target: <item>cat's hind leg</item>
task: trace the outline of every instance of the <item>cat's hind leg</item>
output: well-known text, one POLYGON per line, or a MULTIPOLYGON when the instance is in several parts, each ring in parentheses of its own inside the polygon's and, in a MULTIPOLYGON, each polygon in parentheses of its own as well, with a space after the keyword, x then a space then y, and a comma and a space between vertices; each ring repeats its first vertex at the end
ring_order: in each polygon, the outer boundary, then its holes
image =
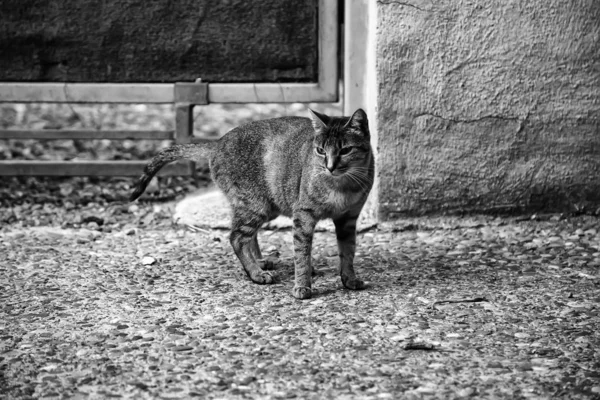
POLYGON ((238 208, 233 210, 232 227, 230 238, 230 242, 247 275, 253 282, 261 284, 269 284, 274 282, 273 276, 269 272, 265 271, 261 268, 264 264, 261 260, 261 255, 256 236, 258 230, 266 218, 260 214, 244 208, 238 208))
POLYGON ((261 269, 266 270, 270 270, 274 269, 274 263, 270 260, 263 258, 262 253, 259 246, 257 238, 257 232, 250 243, 251 251, 253 255, 257 261, 261 269))

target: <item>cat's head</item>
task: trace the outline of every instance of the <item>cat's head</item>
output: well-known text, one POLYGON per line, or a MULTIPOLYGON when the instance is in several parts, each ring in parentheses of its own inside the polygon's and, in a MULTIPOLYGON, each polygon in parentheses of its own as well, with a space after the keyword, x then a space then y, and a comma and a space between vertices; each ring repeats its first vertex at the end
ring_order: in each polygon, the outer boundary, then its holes
POLYGON ((365 172, 371 160, 370 132, 369 131, 367 115, 362 109, 358 109, 351 117, 332 117, 310 110, 312 122, 315 133, 313 144, 317 165, 323 169, 324 173, 336 177, 358 172, 365 172))

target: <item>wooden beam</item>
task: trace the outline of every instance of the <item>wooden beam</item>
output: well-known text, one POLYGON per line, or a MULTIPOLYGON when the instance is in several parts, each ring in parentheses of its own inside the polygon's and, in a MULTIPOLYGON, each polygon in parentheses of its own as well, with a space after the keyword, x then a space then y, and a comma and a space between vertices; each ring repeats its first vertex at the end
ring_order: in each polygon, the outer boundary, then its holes
MULTIPOLYGON (((138 176, 142 173, 144 166, 148 163, 144 161, 36 161, 12 160, 10 161, 0 161, 0 176, 138 176)), ((167 165, 157 174, 161 176, 188 176, 193 174, 193 163, 187 162, 180 162, 167 165)))
POLYGON ((171 140, 175 138, 174 130, 168 131, 142 130, 138 131, 126 130, 109 130, 105 131, 93 130, 48 129, 40 130, 18 129, 20 130, 0 130, 0 139, 26 139, 49 140, 62 140, 79 139, 92 140, 97 139, 120 140, 139 140, 143 139, 156 140, 171 140))
POLYGON ((201 82, 177 82, 174 86, 174 99, 175 103, 187 103, 193 105, 204 105, 208 104, 208 84, 201 82))
POLYGON ((175 110, 175 134, 176 142, 181 144, 186 143, 190 143, 191 139, 193 136, 193 128, 194 124, 193 111, 194 106, 188 103, 176 103, 175 110))
POLYGON ((0 87, 0 102, 48 102, 71 103, 172 103, 174 99, 174 84, 127 84, 91 83, 51 83, 1 82, 0 87))
MULTIPOLYGON (((173 84, 155 84, 151 83, 142 85, 147 89, 135 88, 133 84, 108 84, 76 83, 63 84, 49 83, 8 83, 0 82, 0 103, 7 102, 30 103, 34 102, 69 103, 172 103, 174 99, 173 84)), ((279 103, 302 102, 336 102, 338 97, 337 84, 337 62, 334 62, 336 70, 323 67, 325 76, 319 78, 319 83, 212 83, 208 84, 208 103, 279 103)))
POLYGON ((281 84, 265 83, 261 84, 245 83, 211 83, 208 87, 208 97, 209 103, 279 103, 302 102, 317 102, 336 101, 338 92, 328 93, 323 90, 319 83, 285 83, 281 84))

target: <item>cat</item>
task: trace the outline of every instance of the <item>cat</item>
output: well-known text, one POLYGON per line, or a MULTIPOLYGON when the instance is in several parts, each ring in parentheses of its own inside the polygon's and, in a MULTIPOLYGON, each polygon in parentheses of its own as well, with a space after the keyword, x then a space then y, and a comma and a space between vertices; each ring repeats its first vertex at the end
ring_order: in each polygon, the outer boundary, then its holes
POLYGON ((203 141, 199 143, 174 145, 158 153, 146 166, 130 198, 132 202, 141 195, 154 175, 166 164, 181 159, 196 160, 208 157, 212 179, 224 193, 232 208, 230 242, 248 277, 255 283, 266 284, 275 282, 261 253, 257 240, 257 233, 262 224, 281 215, 293 218, 293 231, 295 282, 292 294, 299 299, 311 298, 312 259, 311 252, 315 225, 320 220, 330 218, 334 221, 340 262, 339 270, 343 287, 354 290, 365 289, 365 283, 355 275, 354 266, 357 220, 373 184, 375 170, 367 116, 361 108, 350 117, 332 117, 310 110, 310 118, 296 117, 284 117, 252 122, 233 129, 217 141, 203 141))

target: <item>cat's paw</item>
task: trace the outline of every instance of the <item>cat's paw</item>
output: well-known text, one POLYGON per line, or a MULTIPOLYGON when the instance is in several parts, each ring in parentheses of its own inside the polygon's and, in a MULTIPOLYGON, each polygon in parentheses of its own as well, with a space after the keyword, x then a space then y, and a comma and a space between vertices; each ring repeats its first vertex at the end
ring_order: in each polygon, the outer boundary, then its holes
POLYGON ((292 291, 293 296, 296 298, 301 300, 306 299, 310 299, 312 295, 312 291, 310 287, 301 287, 295 286, 292 291))
POLYGON ((258 260, 259 266, 262 270, 266 271, 269 270, 274 270, 275 268, 276 260, 270 257, 268 258, 258 260))
POLYGON ((271 284, 275 282, 274 276, 269 272, 260 270, 249 274, 250 279, 255 283, 260 284, 271 284))
POLYGON ((342 282, 344 287, 351 290, 361 290, 366 288, 366 284, 361 279, 355 278, 350 278, 343 276, 342 277, 342 282))

